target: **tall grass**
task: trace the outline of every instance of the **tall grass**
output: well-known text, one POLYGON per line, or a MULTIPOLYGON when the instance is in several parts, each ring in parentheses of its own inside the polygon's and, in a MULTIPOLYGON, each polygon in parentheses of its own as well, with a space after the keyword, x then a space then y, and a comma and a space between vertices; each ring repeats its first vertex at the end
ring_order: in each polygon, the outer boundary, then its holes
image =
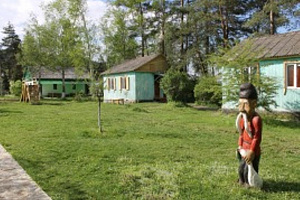
POLYGON ((236 183, 238 162, 235 157, 238 136, 234 126, 236 116, 232 114, 226 114, 216 111, 201 111, 187 107, 175 107, 167 104, 149 103, 126 105, 118 105, 104 104, 102 119, 104 134, 99 134, 97 124, 97 104, 93 102, 51 101, 45 101, 40 105, 32 105, 24 103, 0 102, 0 142, 13 156, 28 173, 53 199, 234 199, 300 199, 300 124, 296 122, 287 122, 275 120, 267 116, 263 116, 264 122, 262 147, 263 151, 260 167, 260 174, 264 180, 265 185, 262 190, 242 188, 236 183))

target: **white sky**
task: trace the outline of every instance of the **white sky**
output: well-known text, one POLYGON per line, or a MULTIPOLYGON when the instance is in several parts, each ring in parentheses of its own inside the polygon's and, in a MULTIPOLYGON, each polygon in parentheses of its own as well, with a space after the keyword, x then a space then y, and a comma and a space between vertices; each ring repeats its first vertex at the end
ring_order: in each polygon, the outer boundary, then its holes
MULTIPOLYGON (((17 35, 22 39, 24 33, 24 29, 26 26, 26 24, 29 20, 32 13, 38 17, 40 23, 43 21, 43 12, 40 7, 42 3, 48 3, 53 0, 0 0, 0 12, 1 10, 0 19, 0 39, 4 38, 2 33, 3 27, 7 26, 9 21, 14 27, 17 35)), ((100 0, 87 0, 88 6, 88 18, 92 20, 100 20, 101 16, 105 14, 107 7, 106 3, 100 0)))

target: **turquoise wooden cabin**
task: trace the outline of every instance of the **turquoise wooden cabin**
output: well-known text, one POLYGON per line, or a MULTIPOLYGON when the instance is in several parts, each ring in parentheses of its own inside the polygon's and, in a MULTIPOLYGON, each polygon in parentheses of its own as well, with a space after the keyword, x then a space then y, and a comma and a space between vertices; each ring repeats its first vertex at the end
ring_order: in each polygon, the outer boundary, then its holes
POLYGON ((103 78, 104 90, 104 102, 133 103, 148 101, 154 101, 156 100, 161 101, 165 101, 165 96, 160 86, 160 80, 167 69, 167 65, 165 57, 162 55, 150 55, 152 56, 138 57, 138 58, 126 61, 109 69, 102 73, 103 78))
MULTIPOLYGON (((283 34, 270 35, 262 37, 255 38, 250 40, 253 40, 252 48, 258 51, 258 55, 257 55, 259 59, 258 68, 259 73, 266 75, 266 76, 275 78, 277 81, 277 85, 279 86, 277 90, 277 94, 274 99, 278 106, 277 107, 273 106, 270 108, 274 111, 283 112, 300 112, 300 31, 296 31, 283 34)), ((232 104, 225 104, 222 108, 232 108, 232 104)))

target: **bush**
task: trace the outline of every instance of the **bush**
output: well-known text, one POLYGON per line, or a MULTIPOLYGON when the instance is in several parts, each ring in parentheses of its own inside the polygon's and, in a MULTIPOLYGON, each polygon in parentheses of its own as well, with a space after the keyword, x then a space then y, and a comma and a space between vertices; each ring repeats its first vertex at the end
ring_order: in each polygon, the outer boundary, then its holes
POLYGON ((21 80, 16 80, 18 81, 13 82, 15 81, 10 81, 10 93, 16 96, 20 96, 22 92, 22 84, 21 80))
POLYGON ((195 86, 194 91, 195 100, 196 100, 198 104, 212 104, 216 105, 220 107, 222 104, 221 105, 222 99, 222 91, 221 84, 217 82, 217 78, 214 76, 204 76, 200 78, 198 84, 195 86))
POLYGON ((186 103, 192 99, 193 99, 193 89, 194 87, 193 80, 189 78, 189 77, 185 72, 181 72, 177 70, 173 69, 169 69, 161 81, 161 86, 163 90, 167 97, 168 102, 169 101, 180 102, 184 102, 186 103))

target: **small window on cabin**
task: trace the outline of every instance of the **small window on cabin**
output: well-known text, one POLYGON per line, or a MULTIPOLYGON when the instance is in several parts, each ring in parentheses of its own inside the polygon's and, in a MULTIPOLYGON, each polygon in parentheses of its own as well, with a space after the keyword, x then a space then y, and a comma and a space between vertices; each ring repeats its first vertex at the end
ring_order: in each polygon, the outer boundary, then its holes
POLYGON ((72 86, 72 90, 76 90, 76 84, 73 84, 72 86))
POLYGON ((121 88, 119 89, 126 89, 127 88, 126 83, 126 77, 120 77, 120 82, 121 80, 120 86, 121 88))
POLYGON ((57 84, 53 84, 53 90, 57 90, 57 84))
POLYGON ((286 68, 286 78, 287 86, 289 87, 300 88, 300 64, 288 64, 286 68))
POLYGON ((108 89, 111 90, 116 90, 116 79, 114 78, 108 78, 108 89))

